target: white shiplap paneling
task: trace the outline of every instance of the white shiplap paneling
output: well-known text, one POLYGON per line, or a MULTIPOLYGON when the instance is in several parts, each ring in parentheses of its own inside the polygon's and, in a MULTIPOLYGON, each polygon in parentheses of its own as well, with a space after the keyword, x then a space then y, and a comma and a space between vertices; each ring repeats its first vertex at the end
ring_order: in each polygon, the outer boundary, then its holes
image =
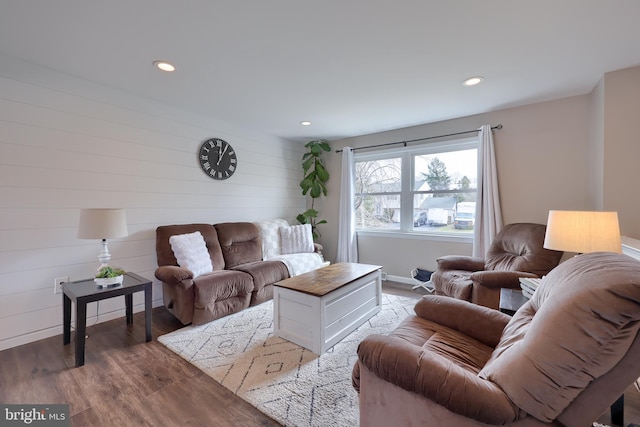
MULTIPOLYGON (((97 266, 98 241, 76 239, 79 210, 86 207, 122 207, 126 209, 130 235, 109 243, 113 264, 154 280, 154 306, 162 304, 161 286, 153 277, 155 266, 155 228, 159 225, 195 222, 249 221, 279 217, 291 220, 305 208, 305 200, 299 193, 300 158, 304 149, 298 144, 211 119, 197 116, 49 70, 4 57, 0 63, 0 350, 61 333, 61 295, 52 293, 54 278, 68 276, 73 280, 90 277, 97 266), (199 144, 209 137, 220 137, 231 143, 238 153, 239 167, 232 179, 222 182, 210 180, 199 168, 196 155, 199 144)), ((100 303, 99 322, 124 315, 124 300, 100 303)), ((89 307, 90 325, 95 321, 96 307, 89 307)), ((142 309, 141 296, 135 296, 136 311, 142 309)))

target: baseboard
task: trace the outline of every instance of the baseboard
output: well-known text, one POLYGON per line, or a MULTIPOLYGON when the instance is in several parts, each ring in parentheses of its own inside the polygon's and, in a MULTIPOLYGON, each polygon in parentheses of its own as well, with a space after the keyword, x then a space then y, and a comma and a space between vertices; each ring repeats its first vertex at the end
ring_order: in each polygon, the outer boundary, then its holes
MULTIPOLYGON (((61 324, 56 326, 25 334, 9 338, 0 342, 0 351, 48 338, 63 334, 63 326, 61 324)), ((123 308, 107 313, 100 313, 97 324, 120 318, 125 317, 125 309, 123 308)), ((96 316, 87 316, 87 328, 95 324, 96 324, 96 316)), ((144 304, 138 304, 133 306, 133 312, 136 313, 144 310, 144 304)), ((152 303, 153 308, 164 305, 162 300, 157 300, 152 303)), ((71 309, 75 311, 75 305, 73 304, 71 309)), ((75 320, 71 326, 75 328, 75 320)), ((61 339, 60 345, 63 345, 61 339)), ((75 319, 75 315, 72 317, 75 319)))
POLYGON ((386 275, 386 280, 408 285, 411 287, 416 284, 413 278, 391 275, 386 275))

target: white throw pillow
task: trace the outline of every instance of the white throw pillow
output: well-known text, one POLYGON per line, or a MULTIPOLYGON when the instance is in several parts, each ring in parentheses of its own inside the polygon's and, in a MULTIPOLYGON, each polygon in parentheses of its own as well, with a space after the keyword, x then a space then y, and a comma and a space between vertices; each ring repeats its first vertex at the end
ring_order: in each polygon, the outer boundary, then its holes
POLYGON ((282 249, 281 248, 282 254, 303 253, 314 253, 314 247, 311 224, 302 224, 300 225, 295 225, 287 227, 280 227, 280 233, 282 249))
POLYGON ((212 272, 213 268, 211 260, 203 237, 199 231, 191 233, 171 236, 169 241, 179 266, 186 268, 193 272, 194 278, 200 275, 212 272))

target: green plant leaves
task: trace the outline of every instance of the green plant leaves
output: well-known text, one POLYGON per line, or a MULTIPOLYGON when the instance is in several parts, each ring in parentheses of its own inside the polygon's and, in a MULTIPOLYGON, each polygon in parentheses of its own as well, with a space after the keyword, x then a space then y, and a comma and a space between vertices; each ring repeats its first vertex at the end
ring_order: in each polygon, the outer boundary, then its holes
MULTIPOLYGON (((309 156, 305 161, 303 156, 303 165, 302 163, 304 174, 306 175, 311 167, 316 165, 316 158, 312 156, 309 156)), ((306 153, 309 154, 311 153, 306 153)))
POLYGON ((309 148, 311 152, 315 154, 319 154, 321 150, 327 152, 331 151, 331 150, 330 146, 326 140, 313 140, 305 144, 305 148, 309 148))
POLYGON ((317 178, 323 183, 327 182, 329 178, 329 174, 324 165, 320 163, 316 163, 315 170, 317 174, 317 178))
POLYGON ((108 266, 103 266, 98 272, 95 277, 98 278, 110 278, 117 277, 121 275, 125 274, 125 271, 119 268, 108 266))
POLYGON ((323 192, 323 187, 321 183, 317 181, 314 180, 311 185, 310 194, 311 198, 318 198, 323 192))
POLYGON ((326 184, 329 179, 329 174, 321 157, 323 153, 331 151, 330 146, 326 140, 313 140, 304 145, 309 150, 302 155, 302 164, 304 177, 300 184, 303 195, 309 195, 312 199, 311 208, 295 217, 300 224, 311 224, 314 240, 320 236, 315 227, 319 224, 326 224, 325 220, 317 221, 318 212, 313 207, 314 199, 327 194, 327 189, 326 184))

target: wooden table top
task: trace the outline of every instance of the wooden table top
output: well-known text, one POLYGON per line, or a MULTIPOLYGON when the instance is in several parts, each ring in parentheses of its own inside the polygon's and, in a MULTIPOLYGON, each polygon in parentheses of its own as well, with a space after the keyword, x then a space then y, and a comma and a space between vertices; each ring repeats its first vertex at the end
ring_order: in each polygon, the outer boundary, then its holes
POLYGON ((321 297, 366 275, 382 268, 382 266, 354 263, 336 263, 312 271, 277 282, 273 285, 321 297))

